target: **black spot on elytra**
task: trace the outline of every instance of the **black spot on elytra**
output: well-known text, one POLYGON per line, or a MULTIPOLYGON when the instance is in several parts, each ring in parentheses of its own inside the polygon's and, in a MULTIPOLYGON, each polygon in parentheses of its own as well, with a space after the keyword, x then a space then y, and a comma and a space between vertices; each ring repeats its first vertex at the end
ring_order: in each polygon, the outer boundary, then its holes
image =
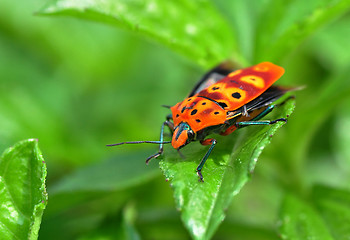
POLYGON ((255 81, 256 79, 252 77, 251 76, 250 80, 255 81))
POLYGON ((202 105, 206 105, 206 102, 203 102, 202 105))
POLYGON ((176 117, 179 117, 179 114, 176 114, 176 117))
POLYGON ((218 103, 222 108, 226 108, 227 106, 227 104, 223 102, 218 102, 218 103))
POLYGON ((188 101, 191 101, 193 99, 189 98, 188 101))
POLYGON ((193 115, 197 113, 197 109, 195 109, 191 111, 191 115, 193 115))
POLYGON ((186 110, 186 106, 182 108, 181 113, 182 113, 186 110))
POLYGON ((199 119, 194 120, 199 123, 202 121, 199 119))
POLYGON ((212 90, 218 90, 220 88, 218 87, 212 87, 212 90))
POLYGON ((218 112, 214 112, 215 115, 218 115, 220 113, 218 112))
POLYGON ((238 92, 234 92, 234 94, 233 92, 231 96, 236 99, 240 99, 241 98, 241 94, 238 92))

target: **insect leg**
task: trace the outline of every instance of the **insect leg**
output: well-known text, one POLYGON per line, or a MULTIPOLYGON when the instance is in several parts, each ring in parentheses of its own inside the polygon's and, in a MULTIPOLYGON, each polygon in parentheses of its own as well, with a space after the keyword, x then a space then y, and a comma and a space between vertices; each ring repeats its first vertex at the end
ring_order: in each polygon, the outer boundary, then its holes
MULTIPOLYGON (((282 102, 278 104, 274 105, 274 104, 269 105, 267 108, 254 118, 252 120, 254 121, 259 120, 265 116, 273 110, 274 108, 279 107, 283 105, 288 101, 291 99, 295 99, 295 96, 290 96, 282 102)), ((282 118, 270 122, 270 124, 273 124, 279 121, 283 121, 287 122, 288 121, 284 118, 282 118)))
POLYGON ((254 121, 255 121, 259 120, 265 116, 273 110, 276 106, 277 105, 269 105, 267 108, 251 120, 254 121))
POLYGON ((245 105, 243 105, 242 110, 242 115, 245 117, 249 117, 249 112, 248 114, 247 106, 245 105))
POLYGON ((238 122, 235 125, 238 127, 242 127, 252 125, 266 125, 273 124, 277 122, 282 121, 287 122, 287 119, 283 118, 282 118, 272 121, 267 120, 263 121, 257 121, 264 117, 269 113, 276 107, 280 105, 269 105, 265 110, 260 113, 250 121, 238 122))
MULTIPOLYGON (((270 105, 263 111, 258 115, 255 117, 250 121, 238 122, 234 124, 238 127, 241 127, 253 125, 269 125, 274 124, 280 121, 288 122, 287 121, 287 119, 283 118, 277 119, 272 121, 268 120, 258 121, 272 111, 276 106, 277 105, 270 105)), ((284 103, 283 101, 282 105, 284 103)))
POLYGON ((170 114, 166 116, 166 119, 168 123, 167 124, 168 127, 170 131, 170 133, 164 133, 165 136, 172 137, 172 136, 174 129, 174 123, 171 121, 169 120, 172 120, 172 114, 170 114))
POLYGON ((173 119, 172 116, 172 114, 168 114, 166 117, 167 122, 168 121, 173 119))
POLYGON ((172 114, 170 114, 166 116, 166 122, 167 122, 166 124, 171 132, 172 133, 173 133, 174 127, 174 123, 171 121, 170 120, 174 119, 172 118, 172 114))
POLYGON ((287 122, 287 119, 283 118, 279 118, 281 119, 277 119, 272 121, 268 120, 256 121, 252 121, 238 122, 234 124, 238 127, 238 128, 247 126, 256 125, 271 125, 281 121, 286 122, 287 122))
POLYGON ((252 119, 254 121, 259 120, 265 116, 273 110, 274 108, 279 107, 285 104, 288 100, 296 98, 293 96, 291 96, 289 97, 281 103, 276 105, 272 104, 270 105, 263 111, 258 115, 252 119))
POLYGON ((146 159, 146 164, 148 164, 151 159, 156 158, 162 154, 163 152, 163 147, 164 131, 164 127, 165 125, 169 127, 172 131, 173 127, 172 129, 173 125, 173 123, 168 121, 167 121, 163 122, 163 123, 161 127, 160 137, 160 141, 158 142, 160 142, 159 151, 156 153, 150 156, 146 159))
POLYGON ((215 146, 217 142, 215 139, 209 138, 211 139, 207 139, 200 141, 202 145, 211 145, 205 155, 202 159, 196 170, 197 172, 198 177, 199 175, 199 180, 200 182, 204 182, 203 177, 201 173, 201 171, 204 165, 210 154, 215 146))

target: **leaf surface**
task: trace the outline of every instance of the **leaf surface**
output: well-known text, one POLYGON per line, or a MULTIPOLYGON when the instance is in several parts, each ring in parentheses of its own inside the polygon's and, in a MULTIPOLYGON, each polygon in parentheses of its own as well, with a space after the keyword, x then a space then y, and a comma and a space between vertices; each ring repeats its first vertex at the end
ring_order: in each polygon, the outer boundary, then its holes
POLYGON ((299 0, 287 2, 276 0, 271 0, 269 5, 261 16, 260 20, 257 25, 256 60, 261 61, 269 60, 275 62, 284 57, 301 44, 301 42, 321 27, 350 10, 350 0, 313 0, 307 1, 299 0))
POLYGON ((182 0, 178 1, 146 0, 136 0, 132 1, 124 0, 106 0, 102 1, 98 0, 56 0, 51 2, 38 12, 38 14, 51 15, 59 15, 72 16, 110 24, 133 31, 162 43, 182 54, 194 60, 203 66, 210 67, 216 64, 231 55, 234 50, 236 45, 234 37, 231 30, 226 22, 212 5, 210 1, 205 0, 195 1, 182 0))
POLYGON ((330 232, 333 234, 334 239, 342 240, 349 239, 350 237, 350 192, 346 190, 342 190, 336 189, 329 187, 320 186, 316 186, 313 190, 313 199, 330 232))
MULTIPOLYGON (((148 152, 140 152, 138 153, 121 156, 97 163, 80 169, 68 175, 52 186, 51 191, 52 194, 58 194, 74 192, 115 191, 123 190, 146 182, 152 179, 160 174, 156 165, 156 163, 151 163, 147 166, 143 160, 152 153, 148 152)), ((113 148, 117 151, 118 147, 113 148)))
POLYGON ((291 195, 287 195, 283 204, 281 212, 281 223, 280 230, 282 239, 301 240, 308 239, 331 240, 333 239, 326 225, 321 217, 318 213, 312 206, 305 202, 291 195))
POLYGON ((39 149, 37 140, 29 139, 18 143, 4 152, 0 160, 0 197, 1 201, 0 212, 0 234, 2 239, 37 239, 41 221, 42 215, 47 203, 47 195, 45 186, 46 170, 46 165, 39 149))

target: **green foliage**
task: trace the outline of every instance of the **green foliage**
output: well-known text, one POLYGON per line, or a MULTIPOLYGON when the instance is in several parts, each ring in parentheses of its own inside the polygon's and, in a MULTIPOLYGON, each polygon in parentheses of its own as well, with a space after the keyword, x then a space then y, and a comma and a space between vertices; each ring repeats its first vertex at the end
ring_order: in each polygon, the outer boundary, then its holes
MULTIPOLYGON (((37 137, 48 161, 48 187, 50 202, 43 217, 39 235, 41 239, 228 239, 279 239, 279 234, 284 239, 349 239, 350 233, 348 223, 350 219, 349 185, 350 177, 349 157, 350 103, 349 80, 349 0, 299 0, 287 1, 273 0, 201 1, 121 0, 55 0, 46 3, 30 0, 19 4, 14 1, 0 1, 0 147, 4 148, 21 139, 37 137), (218 143, 203 169, 205 183, 200 183, 194 170, 207 149, 194 142, 182 150, 184 160, 169 146, 165 147, 164 156, 146 166, 142 162, 157 147, 137 145, 108 148, 104 144, 132 140, 149 140, 159 138, 159 127, 168 110, 158 106, 162 104, 172 105, 183 99, 197 80, 209 68, 228 58, 239 66, 246 66, 263 61, 271 61, 284 67, 287 71, 278 84, 293 86, 308 86, 302 91, 296 92, 297 98, 274 110, 268 118, 277 118, 292 114, 296 103, 296 110, 285 125, 247 127, 227 137, 217 137, 218 143), (158 167, 158 162, 166 178, 166 183, 158 167)), ((6 187, 2 187, 1 200, 10 202, 3 206, 3 222, 9 230, 20 228, 18 238, 26 238, 29 230, 36 239, 46 198, 43 182, 45 178, 44 163, 32 161, 32 165, 14 168, 15 174, 6 174, 6 187), (9 217, 19 216, 27 227, 19 228, 15 221, 9 221, 9 217), (35 201, 23 201, 33 187, 35 201), (39 175, 27 183, 29 176, 35 168, 39 175), (16 194, 10 199, 6 190, 11 187, 16 194)), ((26 141, 7 151, 1 161, 9 157, 9 153, 41 159, 36 141, 26 141)), ((17 157, 13 164, 24 159, 17 157)))
POLYGON ((333 1, 327 0, 311 0, 306 3, 304 0, 282 1, 278 0, 260 1, 249 0, 245 1, 229 1, 219 0, 219 6, 232 20, 233 30, 239 41, 239 49, 241 49, 242 53, 250 62, 255 63, 268 60, 274 62, 278 62, 296 49, 306 37, 313 33, 322 25, 332 20, 336 17, 348 11, 350 4, 350 0, 337 0, 333 1))
POLYGON ((42 216, 47 203, 47 195, 45 186, 46 172, 46 165, 39 149, 37 140, 29 139, 18 143, 4 152, 0 159, 0 191, 1 206, 0 210, 1 214, 0 220, 1 224, 0 230, 0 234, 3 239, 37 239, 42 216))
POLYGON ((281 214, 281 235, 283 239, 306 239, 310 238, 321 239, 347 239, 350 235, 350 229, 349 224, 350 216, 350 212, 349 208, 350 204, 350 192, 345 190, 340 190, 328 187, 320 186, 315 186, 312 192, 312 205, 290 195, 285 198, 281 214))
POLYGON ((145 166, 139 164, 139 159, 148 154, 150 154, 148 151, 141 154, 130 154, 125 156, 121 156, 117 158, 113 158, 107 161, 80 169, 70 175, 68 175, 64 178, 56 185, 51 188, 51 191, 56 194, 69 191, 103 191, 120 190, 144 183, 152 179, 160 173, 155 163, 151 163, 146 169, 145 166), (90 184, 86 183, 90 181, 90 184))
POLYGON ((318 239, 331 240, 332 238, 329 231, 327 230, 326 226, 322 220, 312 208, 308 204, 301 201, 291 196, 287 196, 282 207, 281 228, 281 235, 282 239, 318 239))
POLYGON ((209 1, 203 1, 193 2, 185 0, 175 2, 158 0, 154 1, 100 1, 81 1, 59 0, 53 2, 37 13, 41 14, 66 15, 83 18, 115 25, 130 30, 157 40, 171 48, 191 58, 200 64, 206 66, 214 65, 228 57, 228 54, 232 54, 235 47, 234 37, 227 24, 209 1))
POLYGON ((312 193, 312 198, 319 213, 322 217, 330 232, 335 239, 347 239, 350 235, 350 227, 348 223, 350 219, 350 208, 349 210, 350 202, 350 192, 346 190, 341 190, 333 188, 321 186, 315 186, 312 193))

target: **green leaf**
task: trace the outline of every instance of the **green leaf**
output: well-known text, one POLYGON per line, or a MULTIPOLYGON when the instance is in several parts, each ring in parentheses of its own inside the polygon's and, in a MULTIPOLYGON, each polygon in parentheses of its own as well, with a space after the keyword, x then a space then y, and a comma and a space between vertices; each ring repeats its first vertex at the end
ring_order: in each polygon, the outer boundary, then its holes
MULTIPOLYGON (((257 60, 253 58, 256 50, 255 47, 257 38, 260 38, 256 33, 258 30, 257 25, 261 24, 261 17, 265 23, 265 20, 275 12, 268 12, 269 16, 263 16, 262 18, 262 13, 266 13, 265 9, 272 5, 270 0, 266 1, 246 0, 237 0, 233 1, 221 0, 217 0, 213 3, 219 6, 218 7, 222 13, 228 19, 232 26, 232 30, 235 34, 239 53, 245 57, 250 63, 246 65, 251 65, 257 60)), ((276 8, 276 5, 273 5, 274 9, 276 8)), ((264 33, 269 30, 265 29, 264 33)), ((267 59, 263 60, 266 61, 267 59)))
MULTIPOLYGON (((305 187, 306 178, 310 176, 309 171, 314 171, 314 169, 309 169, 305 166, 305 162, 309 160, 308 155, 310 149, 309 147, 314 137, 317 130, 321 131, 322 124, 327 124, 327 120, 331 115, 343 101, 349 98, 350 94, 349 81, 347 80, 350 73, 350 68, 343 71, 337 72, 333 75, 321 80, 317 78, 315 79, 320 87, 315 92, 315 88, 307 88, 303 90, 304 100, 300 107, 295 116, 295 120, 290 123, 290 128, 287 129, 288 138, 284 139, 277 143, 277 147, 281 148, 289 142, 293 143, 293 147, 284 149, 283 153, 276 151, 278 158, 282 153, 284 161, 277 162, 281 167, 281 176, 286 179, 285 186, 293 189, 297 191, 305 187), (309 98, 304 98, 306 94, 309 98), (318 82, 324 82, 321 85, 318 82), (334 92, 338 92, 335 96, 334 92)), ((329 181, 328 175, 325 175, 323 181, 329 181)))
MULTIPOLYGON (((157 206, 151 207, 148 205, 142 208, 138 208, 138 215, 136 223, 136 226, 142 237, 142 239, 160 239, 165 240, 180 239, 190 239, 190 236, 184 227, 180 219, 179 214, 174 207, 165 207, 158 204, 157 206)), ((158 194, 156 192, 155 196, 159 196, 159 191, 158 194)))
POLYGON ((46 169, 46 165, 39 149, 37 140, 29 139, 18 143, 5 151, 0 160, 0 197, 1 201, 0 214, 0 234, 2 239, 37 239, 41 221, 42 215, 47 203, 47 195, 45 187, 46 169))
POLYGON ((324 28, 316 35, 315 35, 310 43, 308 43, 306 48, 312 52, 312 54, 316 55, 327 69, 331 69, 334 71, 339 71, 343 68, 347 69, 350 62, 350 52, 343 50, 348 48, 348 42, 350 34, 350 27, 349 29, 350 21, 350 15, 346 15, 339 21, 337 21, 324 28), (322 49, 322 51, 319 50, 322 49))
POLYGON ((313 190, 313 199, 316 204, 328 227, 330 231, 334 237, 334 239, 341 240, 349 239, 350 237, 350 192, 345 190, 332 189, 331 187, 317 186, 313 190))
MULTIPOLYGON (((54 234, 55 239, 75 239, 79 236, 94 232, 101 228, 106 227, 105 221, 112 215, 118 213, 125 203, 131 196, 133 192, 130 190, 106 192, 90 192, 92 193, 73 192, 70 194, 64 194, 52 195, 50 198, 50 202, 43 218, 42 226, 40 232, 40 238, 45 239, 51 239, 54 234)), ((115 222, 113 222, 113 226, 116 227, 115 222)))
POLYGON ((147 0, 136 0, 132 1, 124 0, 108 0, 104 1, 92 0, 54 0, 37 13, 44 15, 62 15, 71 16, 112 24, 116 26, 136 32, 160 42, 180 53, 196 61, 203 66, 211 66, 220 62, 230 56, 236 47, 235 40, 228 25, 208 0, 194 1, 183 0, 177 1, 147 0))
POLYGON ((350 0, 311 0, 307 1, 299 0, 288 1, 274 0, 259 1, 251 0, 241 0, 231 1, 217 0, 215 2, 230 21, 236 36, 238 48, 241 54, 251 63, 255 63, 268 60, 276 63, 280 62, 300 45, 306 38, 314 33, 320 28, 348 11, 350 7, 350 0))
POLYGON ((155 162, 151 162, 148 166, 142 160, 151 154, 147 152, 138 152, 140 153, 131 154, 114 158, 94 164, 93 165, 81 168, 67 176, 51 187, 50 194, 59 194, 73 192, 112 191, 117 191, 143 184, 152 179, 160 174, 159 170, 155 162))
MULTIPOLYGON (((64 238, 92 229, 98 225, 109 212, 115 212, 119 210, 127 199, 141 190, 134 188, 150 181, 161 174, 156 161, 152 162, 147 166, 142 160, 151 153, 142 151, 127 155, 124 155, 81 168, 67 175, 50 187, 51 203, 46 210, 44 228, 41 232, 45 237, 49 237, 52 231, 60 231, 55 235, 64 238), (70 220, 63 220, 68 218, 70 220)), ((112 151, 117 151, 116 147, 114 150, 108 149, 112 151)))
POLYGON ((333 239, 331 235, 321 217, 309 204, 291 195, 287 195, 284 201, 281 212, 281 221, 280 232, 282 239, 301 240, 309 239, 326 240, 331 240, 333 239))
MULTIPOLYGON (((208 148, 201 146, 197 143, 193 143, 184 149, 183 153, 188 159, 181 159, 176 151, 170 149, 170 147, 165 150, 164 160, 159 163, 167 179, 170 179, 174 192, 177 207, 182 213, 182 219, 192 236, 196 239, 209 239, 214 233, 218 226, 223 220, 225 216, 224 212, 230 203, 233 196, 237 194, 248 180, 255 167, 257 160, 263 149, 270 141, 273 134, 284 124, 280 122, 274 125, 248 127, 232 134, 228 137, 215 137, 218 143, 203 169, 204 183, 198 182, 198 177, 195 171, 200 159, 203 157, 208 148)), ((277 114, 271 114, 276 119, 290 115, 293 111, 295 106, 295 100, 289 100, 279 108, 275 109, 277 114)))
POLYGON ((125 206, 125 207, 123 211, 123 224, 124 230, 126 237, 126 239, 131 240, 139 240, 141 239, 140 236, 135 227, 136 211, 135 204, 131 202, 125 206))
POLYGON ((280 240, 279 236, 276 233, 271 227, 271 229, 267 229, 261 226, 254 226, 254 224, 245 224, 239 221, 235 221, 233 222, 228 219, 223 222, 223 223, 220 227, 218 232, 215 234, 214 239, 233 239, 232 236, 234 236, 234 239, 253 240, 280 240))
POLYGON ((256 28, 256 34, 257 38, 256 47, 256 59, 258 62, 264 60, 277 61, 285 56, 293 50, 307 37, 313 33, 319 28, 348 11, 350 7, 350 0, 313 0, 307 1, 299 0, 286 2, 277 0, 271 0, 269 6, 261 16, 260 20, 256 28))

